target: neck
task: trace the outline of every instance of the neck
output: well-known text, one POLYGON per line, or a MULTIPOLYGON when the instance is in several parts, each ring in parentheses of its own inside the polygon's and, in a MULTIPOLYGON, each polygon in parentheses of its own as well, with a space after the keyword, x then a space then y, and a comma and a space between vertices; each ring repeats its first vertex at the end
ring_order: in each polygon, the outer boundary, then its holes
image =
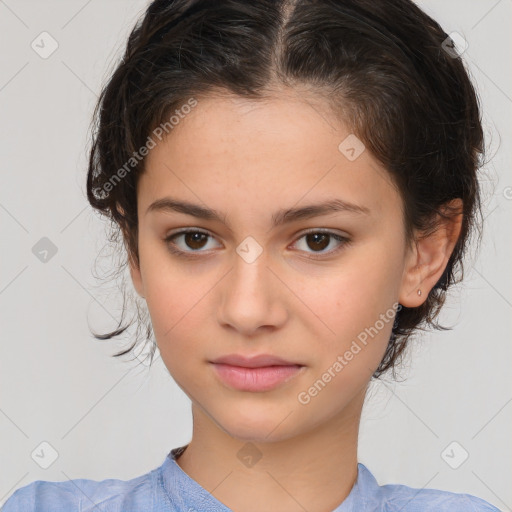
POLYGON ((362 395, 339 414, 315 429, 290 438, 264 442, 236 439, 223 430, 193 402, 192 408, 194 423, 193 437, 187 448, 177 461, 178 465, 192 478, 222 503, 233 510, 248 512, 259 512, 264 509, 279 512, 291 512, 309 510, 330 512, 340 505, 349 494, 357 478, 357 447, 359 423, 364 395, 362 395))

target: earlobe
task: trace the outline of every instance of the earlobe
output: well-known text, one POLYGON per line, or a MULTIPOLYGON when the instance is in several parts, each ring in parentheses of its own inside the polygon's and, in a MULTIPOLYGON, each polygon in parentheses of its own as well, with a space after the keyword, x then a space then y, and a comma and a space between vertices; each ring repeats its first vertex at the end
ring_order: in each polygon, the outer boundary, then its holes
POLYGON ((462 210, 462 203, 461 199, 455 199, 446 204, 443 209, 444 216, 438 216, 436 229, 431 233, 420 234, 415 241, 414 248, 410 251, 407 264, 404 270, 402 285, 399 297, 399 303, 406 307, 418 307, 425 301, 429 293, 439 280, 445 270, 461 231, 463 217, 462 210))
POLYGON ((417 243, 416 248, 411 254, 409 261, 404 270, 402 284, 399 296, 399 303, 404 306, 410 308, 417 307, 423 303, 427 294, 424 283, 421 270, 422 270, 421 266, 418 262, 420 261, 421 257, 417 243))

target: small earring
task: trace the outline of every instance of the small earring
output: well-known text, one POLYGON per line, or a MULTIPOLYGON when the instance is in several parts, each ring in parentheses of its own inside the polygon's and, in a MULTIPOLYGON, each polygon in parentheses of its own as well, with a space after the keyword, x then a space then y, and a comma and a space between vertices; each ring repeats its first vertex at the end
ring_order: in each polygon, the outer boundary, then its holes
POLYGON ((418 289, 417 293, 419 297, 420 295, 421 297, 422 291, 421 293, 421 289, 418 289))

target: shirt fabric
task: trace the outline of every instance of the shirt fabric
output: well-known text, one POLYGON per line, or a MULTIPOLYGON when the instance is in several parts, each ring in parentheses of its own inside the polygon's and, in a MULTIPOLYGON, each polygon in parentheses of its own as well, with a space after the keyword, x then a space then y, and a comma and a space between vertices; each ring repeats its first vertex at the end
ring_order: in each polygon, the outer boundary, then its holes
MULTIPOLYGON (((2 507, 1 512, 183 512, 233 512, 219 501, 182 470, 175 460, 187 446, 171 449, 161 466, 141 476, 128 480, 109 479, 98 481, 87 479, 76 479, 60 482, 36 481, 15 491, 2 507)), ((501 512, 497 508, 485 501, 472 495, 455 493, 431 489, 420 489, 394 484, 379 486, 373 475, 362 463, 358 463, 358 473, 356 481, 349 495, 332 512, 421 512, 425 511, 448 512, 501 512)))

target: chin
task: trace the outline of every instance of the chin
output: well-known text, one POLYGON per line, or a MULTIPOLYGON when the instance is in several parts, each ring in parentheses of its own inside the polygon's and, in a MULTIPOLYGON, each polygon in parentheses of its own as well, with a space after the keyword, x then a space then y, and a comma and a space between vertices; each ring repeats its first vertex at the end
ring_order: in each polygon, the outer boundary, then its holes
POLYGON ((261 407, 250 407, 238 408, 232 407, 217 414, 214 419, 221 429, 232 437, 245 442, 264 443, 280 441, 293 436, 293 433, 289 432, 290 426, 296 426, 296 422, 286 422, 288 413, 290 418, 293 416, 290 412, 283 414, 284 408, 277 408, 273 411, 269 410, 268 405, 263 411, 261 407))

